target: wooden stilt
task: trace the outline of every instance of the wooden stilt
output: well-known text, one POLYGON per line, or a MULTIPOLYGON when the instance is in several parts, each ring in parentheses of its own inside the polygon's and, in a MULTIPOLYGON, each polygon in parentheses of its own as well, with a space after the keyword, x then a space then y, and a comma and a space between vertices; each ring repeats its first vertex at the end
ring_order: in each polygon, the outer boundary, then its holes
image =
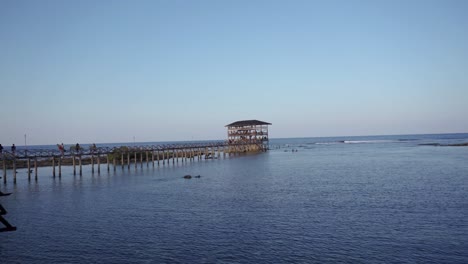
POLYGON ((52 172, 54 178, 56 176, 55 161, 55 157, 52 157, 52 158, 53 174, 52 172))
POLYGON ((94 155, 91 155, 91 162, 92 172, 94 175, 94 155))
POLYGON ((73 161, 72 159, 73 165, 73 174, 76 175, 76 160, 75 156, 72 156, 73 161))
POLYGON ((38 177, 38 173, 37 162, 37 158, 35 158, 34 161, 35 175, 35 179, 37 182, 38 177))
POLYGON ((115 173, 116 170, 116 159, 114 155, 113 160, 113 169, 115 173))
POLYGON ((123 170, 124 168, 124 155, 122 151, 121 156, 121 166, 123 170))
POLYGON ((82 158, 80 154, 79 156, 79 171, 80 177, 82 174, 82 158))
POLYGON ((148 168, 149 166, 149 159, 148 156, 149 158, 148 154, 149 156, 148 151, 146 151, 146 164, 148 168))
POLYGON ((97 158, 97 162, 98 170, 98 174, 100 174, 100 156, 98 153, 97 158))
POLYGON ((61 167, 62 161, 62 157, 60 156, 58 160, 59 175, 57 176, 61 177, 62 172, 61 167))
POLYGON ((27 165, 28 169, 27 167, 28 171, 28 180, 32 179, 31 178, 31 168, 30 159, 29 157, 27 161, 27 165))
MULTIPOLYGON (((109 154, 106 155, 107 165, 107 170, 109 173, 110 169, 109 156, 109 154)), ((115 162, 114 165, 115 167, 115 162)))
POLYGON ((127 152, 127 166, 129 170, 130 168, 130 152, 127 152))
POLYGON ((134 155, 135 163, 134 161, 135 168, 136 170, 137 166, 137 152, 135 152, 134 155))
POLYGON ((16 158, 13 158, 13 178, 15 185, 16 183, 16 173, 17 175, 16 168, 16 158))
POLYGON ((152 166, 154 167, 155 166, 154 157, 154 150, 151 151, 152 157, 152 166))

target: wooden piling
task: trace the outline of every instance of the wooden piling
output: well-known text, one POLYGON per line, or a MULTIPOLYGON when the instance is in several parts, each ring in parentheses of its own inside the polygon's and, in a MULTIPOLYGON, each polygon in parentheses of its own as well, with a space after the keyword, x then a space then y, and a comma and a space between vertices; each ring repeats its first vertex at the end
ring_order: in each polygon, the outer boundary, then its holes
POLYGON ((100 174, 100 156, 101 155, 97 154, 97 162, 98 170, 98 174, 100 174))
POLYGON ((54 178, 56 176, 55 161, 55 157, 52 157, 52 158, 53 174, 52 172, 54 178))
POLYGON ((116 170, 116 159, 114 155, 113 160, 113 169, 115 173, 116 170))
POLYGON ((72 159, 73 165, 73 174, 76 175, 76 159, 74 155, 72 157, 73 161, 72 159))
POLYGON ((16 168, 16 158, 13 158, 13 175, 15 185, 16 183, 16 173, 17 175, 16 168))
POLYGON ((82 157, 83 156, 79 155, 79 169, 80 171, 79 172, 81 177, 82 173, 82 157))
MULTIPOLYGON (((109 154, 106 155, 107 165, 107 170, 109 173, 110 169, 109 156, 109 154)), ((115 167, 115 162, 114 165, 115 167)))
POLYGON ((127 152, 127 168, 130 169, 130 152, 127 152))
POLYGON ((30 158, 28 157, 27 163, 28 171, 28 180, 30 180, 31 176, 31 168, 30 164, 31 166, 30 162, 30 158))
POLYGON ((37 158, 34 159, 35 174, 35 179, 37 182, 38 177, 38 173, 37 162, 37 158))
POLYGON ((134 158, 135 162, 134 164, 135 166, 135 170, 137 167, 137 152, 134 153, 134 158))
POLYGON ((91 155, 91 162, 92 172, 94 175, 94 155, 91 155))
POLYGON ((124 155, 122 151, 121 156, 121 166, 123 170, 124 168, 124 155))
POLYGON ((62 157, 59 157, 58 161, 59 175, 57 176, 61 177, 61 173, 62 175, 61 170, 62 157))
POLYGON ((148 168, 149 166, 149 157, 148 159, 149 155, 148 157, 148 151, 146 151, 146 164, 148 168))
POLYGON ((151 151, 152 157, 152 166, 154 167, 155 166, 154 157, 154 150, 151 151))

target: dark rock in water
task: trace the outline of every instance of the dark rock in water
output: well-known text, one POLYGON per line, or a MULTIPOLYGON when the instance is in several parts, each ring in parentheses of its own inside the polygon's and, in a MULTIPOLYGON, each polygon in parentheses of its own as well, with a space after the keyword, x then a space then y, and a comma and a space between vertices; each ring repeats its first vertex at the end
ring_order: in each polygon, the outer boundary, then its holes
POLYGON ((190 175, 186 175, 182 178, 186 179, 190 179, 193 177, 190 175))
POLYGON ((195 178, 201 178, 201 176, 199 175, 195 176, 193 177, 195 178))
POLYGON ((422 146, 440 146, 440 144, 438 143, 423 143, 418 145, 422 146))

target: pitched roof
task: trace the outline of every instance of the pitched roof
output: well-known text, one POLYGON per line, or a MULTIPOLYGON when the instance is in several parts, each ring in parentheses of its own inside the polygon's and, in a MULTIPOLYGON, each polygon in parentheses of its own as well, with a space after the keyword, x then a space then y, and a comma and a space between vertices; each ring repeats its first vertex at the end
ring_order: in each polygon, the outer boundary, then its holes
POLYGON ((241 127, 245 126, 262 125, 272 125, 272 124, 267 122, 256 120, 244 120, 240 121, 237 121, 230 124, 226 125, 226 127, 241 127))

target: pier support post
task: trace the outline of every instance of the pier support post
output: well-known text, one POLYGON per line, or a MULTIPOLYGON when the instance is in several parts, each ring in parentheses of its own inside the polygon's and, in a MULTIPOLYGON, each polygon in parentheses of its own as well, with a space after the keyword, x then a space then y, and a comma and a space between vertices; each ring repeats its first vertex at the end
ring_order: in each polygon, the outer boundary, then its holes
POLYGON ((97 154, 97 162, 98 170, 98 174, 100 174, 100 156, 101 155, 97 154))
POLYGON ((52 171, 53 177, 57 176, 56 175, 55 162, 55 158, 53 155, 52 160, 53 173, 52 171))
POLYGON ((148 168, 149 166, 149 156, 147 155, 149 155, 147 150, 146 153, 146 164, 148 168))
POLYGON ((79 171, 81 177, 82 175, 82 157, 80 154, 79 159, 79 171))
MULTIPOLYGON (((106 155, 107 165, 107 170, 109 173, 110 169, 109 156, 109 154, 106 155)), ((115 167, 115 162, 114 165, 115 167)))
POLYGON ((37 158, 35 157, 34 161, 35 175, 35 179, 37 182, 38 177, 38 173, 37 162, 37 158))
POLYGON ((130 152, 127 152, 127 168, 130 169, 130 152))
POLYGON ((175 149, 173 149, 172 152, 172 163, 174 166, 175 162, 175 158, 174 160, 175 156, 175 149))
POLYGON ((114 173, 116 170, 116 159, 114 155, 113 157, 113 167, 114 173))
POLYGON ((151 151, 152 157, 152 166, 154 167, 155 166, 154 157, 154 150, 151 151))
POLYGON ((92 172, 94 175, 94 155, 91 155, 91 162, 92 172))
POLYGON ((13 158, 13 175, 15 185, 16 183, 16 173, 17 175, 16 168, 16 158, 13 158))
POLYGON ((143 168, 143 152, 140 152, 140 167, 143 168))
POLYGON ((31 168, 30 159, 29 157, 27 161, 27 165, 28 169, 27 167, 28 171, 28 181, 30 181, 31 177, 31 168))
POLYGON ((59 157, 58 161, 59 175, 57 176, 61 177, 61 173, 62 175, 61 170, 62 157, 59 157))
POLYGON ((124 155, 122 151, 121 156, 121 165, 123 171, 124 168, 124 155))
POLYGON ((73 154, 72 158, 73 166, 73 175, 76 175, 76 158, 73 154))
POLYGON ((135 164, 134 162, 135 168, 136 170, 137 166, 137 152, 135 152, 134 154, 135 164))

